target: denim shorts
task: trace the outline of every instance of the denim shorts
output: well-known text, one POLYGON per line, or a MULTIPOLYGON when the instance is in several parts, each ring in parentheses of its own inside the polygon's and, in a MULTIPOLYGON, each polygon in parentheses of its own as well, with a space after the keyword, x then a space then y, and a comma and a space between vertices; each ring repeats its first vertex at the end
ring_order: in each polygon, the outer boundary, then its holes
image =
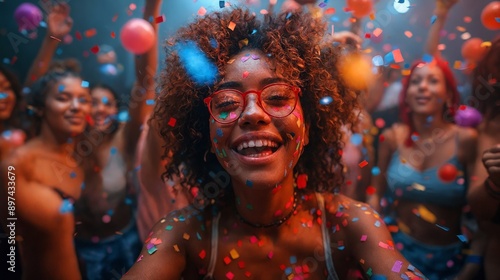
POLYGON ((75 240, 75 245, 78 257, 82 267, 82 278, 90 280, 108 280, 121 279, 123 274, 127 272, 135 262, 142 248, 142 242, 140 241, 135 221, 135 218, 121 231, 122 235, 115 235, 102 239, 98 242, 94 242, 86 240, 75 240))
POLYGON ((464 264, 465 256, 462 252, 465 244, 461 242, 454 243, 449 245, 441 246, 428 245, 418 241, 406 234, 400 231, 392 234, 395 246, 398 247, 402 245, 401 253, 411 264, 417 268, 430 280, 440 280, 453 279, 458 273, 464 264))

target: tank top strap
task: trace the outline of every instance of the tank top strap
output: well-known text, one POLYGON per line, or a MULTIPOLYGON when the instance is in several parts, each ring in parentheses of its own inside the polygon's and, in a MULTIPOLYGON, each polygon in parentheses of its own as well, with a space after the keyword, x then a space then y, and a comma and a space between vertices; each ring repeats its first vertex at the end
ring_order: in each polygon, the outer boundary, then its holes
POLYGON ((208 268, 207 273, 203 279, 207 280, 212 279, 213 279, 213 276, 215 269, 217 255, 218 245, 218 227, 221 214, 221 212, 218 212, 216 216, 213 217, 212 221, 211 242, 211 251, 209 264, 208 268))
POLYGON ((321 216, 322 220, 321 227, 325 257, 328 275, 328 280, 339 280, 339 279, 334 267, 331 249, 330 244, 330 238, 326 226, 326 221, 325 204, 324 199, 322 194, 316 192, 316 196, 318 203, 318 205, 321 211, 321 216))

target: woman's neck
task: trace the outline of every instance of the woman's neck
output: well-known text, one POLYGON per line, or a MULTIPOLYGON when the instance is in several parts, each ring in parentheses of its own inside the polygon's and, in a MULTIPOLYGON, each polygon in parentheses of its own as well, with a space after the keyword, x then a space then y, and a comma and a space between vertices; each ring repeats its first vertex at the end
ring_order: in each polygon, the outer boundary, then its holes
POLYGON ((63 152, 73 152, 76 145, 76 140, 69 135, 61 133, 58 133, 50 128, 50 127, 43 123, 41 128, 40 133, 37 138, 42 141, 46 149, 62 153, 63 152))
POLYGON ((294 177, 288 177, 275 187, 260 189, 256 186, 249 187, 243 184, 233 185, 235 196, 235 204, 236 210, 242 222, 256 227, 276 226, 285 221, 289 218, 291 213, 295 210, 297 199, 294 186, 294 177))
POLYGON ((421 115, 413 114, 412 119, 414 126, 415 132, 418 132, 419 137, 426 138, 433 137, 437 130, 443 129, 451 125, 450 123, 444 121, 444 119, 438 115, 431 116, 427 115, 421 115))

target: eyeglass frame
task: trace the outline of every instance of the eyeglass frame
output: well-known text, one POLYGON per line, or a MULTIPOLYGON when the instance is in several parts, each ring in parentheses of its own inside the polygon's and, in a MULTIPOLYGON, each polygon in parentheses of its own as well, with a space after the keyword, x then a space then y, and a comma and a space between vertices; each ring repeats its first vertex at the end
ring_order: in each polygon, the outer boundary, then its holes
POLYGON ((211 94, 203 100, 204 104, 208 107, 209 112, 212 118, 217 122, 223 124, 230 124, 236 122, 240 117, 240 116, 229 122, 222 122, 218 120, 214 116, 211 109, 210 103, 213 96, 222 92, 227 91, 231 91, 239 93, 243 98, 243 112, 247 104, 246 96, 251 93, 257 94, 258 98, 259 105, 266 114, 271 117, 276 118, 284 118, 290 115, 295 109, 300 97, 302 96, 302 92, 300 88, 296 86, 285 83, 272 83, 265 86, 259 90, 250 90, 243 92, 239 90, 235 89, 224 89, 218 90, 211 94), (291 88, 295 95, 295 103, 291 111, 287 115, 279 117, 271 115, 262 105, 261 94, 265 89, 276 85, 287 86, 291 88))

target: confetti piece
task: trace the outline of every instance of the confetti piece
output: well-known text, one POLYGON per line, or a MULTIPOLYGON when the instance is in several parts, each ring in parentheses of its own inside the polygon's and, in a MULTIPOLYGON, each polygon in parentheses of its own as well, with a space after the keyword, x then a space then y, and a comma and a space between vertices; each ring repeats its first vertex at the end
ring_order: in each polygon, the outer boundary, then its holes
POLYGON ((230 255, 232 259, 238 259, 239 257, 239 256, 238 252, 234 249, 233 248, 230 252, 230 255))
POLYGON ((202 260, 203 259, 206 257, 206 252, 207 251, 204 250, 200 251, 199 256, 202 260))
POLYGON ((376 37, 379 37, 383 32, 383 30, 379 28, 377 28, 373 31, 373 35, 376 37))
POLYGON ((433 24, 434 24, 437 19, 437 16, 435 15, 433 15, 430 20, 430 23, 433 24))
POLYGON ((232 280, 234 278, 234 274, 231 272, 227 272, 226 275, 225 275, 227 279, 232 280))
POLYGON ((402 267, 403 263, 402 261, 396 261, 393 266, 392 269, 393 272, 399 273, 402 267))
POLYGON ((435 215, 423 205, 419 205, 418 210, 419 213, 421 218, 426 221, 430 223, 435 224, 435 223, 437 219, 435 215))
POLYGON ((365 242, 367 239, 367 235, 362 235, 360 240, 361 242, 365 242))
POLYGON ((188 240, 190 239, 190 235, 186 233, 183 234, 183 239, 188 240))
POLYGON ((73 212, 73 206, 72 202, 68 199, 63 199, 62 202, 61 207, 60 205, 59 212, 62 214, 69 213, 73 212))
POLYGON ((413 33, 410 31, 405 31, 404 34, 407 38, 412 38, 413 37, 413 33))
POLYGON ((365 160, 364 160, 357 165, 361 168, 362 168, 366 166, 367 164, 368 166, 368 162, 365 160))
POLYGON ((232 31, 234 31, 234 29, 236 26, 236 24, 235 23, 231 21, 228 26, 228 28, 232 31))
POLYGON ((468 239, 463 235, 457 235, 458 238, 461 242, 466 243, 468 242, 468 239))
POLYGON ((84 32, 85 36, 85 37, 89 38, 95 36, 97 33, 96 29, 94 28, 90 29, 89 29, 84 32))
POLYGON ((91 50, 92 53, 97 54, 99 51, 99 47, 100 46, 96 45, 92 47, 91 50))
POLYGON ((81 83, 81 87, 88 88, 89 86, 89 82, 87 81, 82 81, 81 83))
POLYGON ((177 244, 176 244, 174 245, 173 246, 173 247, 176 252, 180 252, 180 250, 177 244))
POLYGON ((116 36, 115 32, 111 32, 110 35, 112 39, 113 37, 113 40, 116 36))
POLYGON ((394 59, 395 62, 398 63, 403 62, 404 60, 401 53, 400 49, 395 49, 397 50, 393 50, 392 52, 394 59))
POLYGON ((297 187, 300 189, 304 189, 307 185, 307 174, 299 174, 297 177, 297 187))
POLYGON ((200 7, 198 11, 197 10, 197 15, 200 16, 204 16, 207 12, 207 11, 204 7, 200 7))
POLYGON ((176 119, 171 117, 168 122, 168 125, 172 127, 174 127, 176 123, 176 119))
POLYGON ((162 15, 160 16, 159 16, 155 18, 155 22, 156 24, 161 23, 165 21, 165 17, 166 16, 162 15))
POLYGON ((296 256, 290 256, 290 264, 294 264, 297 263, 297 259, 296 256))
POLYGON ((422 185, 417 183, 414 183, 410 186, 414 189, 420 191, 425 191, 426 187, 422 185))

